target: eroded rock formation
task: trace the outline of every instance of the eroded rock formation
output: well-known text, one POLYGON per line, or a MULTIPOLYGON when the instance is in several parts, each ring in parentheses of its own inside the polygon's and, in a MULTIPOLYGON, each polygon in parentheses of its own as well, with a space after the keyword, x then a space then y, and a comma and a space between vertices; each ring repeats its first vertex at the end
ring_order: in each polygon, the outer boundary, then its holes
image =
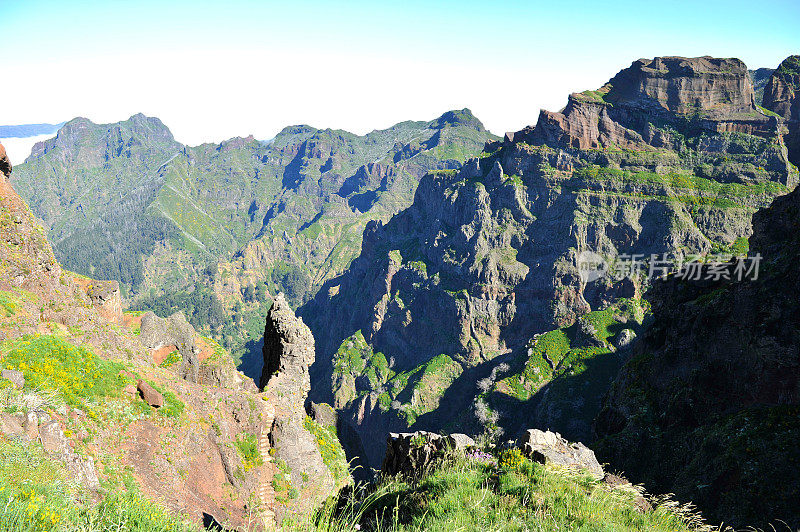
MULTIPOLYGON (((264 366, 260 383, 267 401, 274 406, 274 416, 269 433, 270 446, 275 449, 275 459, 285 462, 291 471, 291 482, 295 487, 312 486, 314 492, 291 511, 309 511, 325 498, 337 486, 337 481, 322 459, 317 442, 305 427, 307 422, 306 407, 310 388, 309 369, 315 358, 314 339, 309 328, 296 316, 282 294, 278 294, 267 316, 264 335, 264 366)), ((279 523, 288 510, 280 509, 276 516, 279 523)))
POLYGON ((582 149, 610 147, 636 147, 646 143, 657 145, 662 142, 663 133, 657 129, 669 123, 683 130, 688 127, 697 132, 704 130, 711 133, 738 132, 770 137, 777 133, 778 122, 757 108, 751 80, 744 62, 737 59, 658 57, 654 59, 640 59, 619 73, 599 90, 572 94, 564 111, 560 113, 542 111, 535 129, 528 136, 533 143, 582 149))

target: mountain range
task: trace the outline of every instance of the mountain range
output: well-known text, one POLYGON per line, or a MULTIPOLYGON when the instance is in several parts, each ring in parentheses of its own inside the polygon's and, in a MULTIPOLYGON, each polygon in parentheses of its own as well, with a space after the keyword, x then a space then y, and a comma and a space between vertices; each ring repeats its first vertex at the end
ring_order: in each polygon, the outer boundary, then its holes
POLYGON ((67 268, 96 277, 118 280, 134 308, 151 309, 165 315, 182 309, 195 326, 220 338, 237 355, 256 352, 251 345, 259 340, 266 309, 260 303, 266 295, 283 291, 294 306, 306 300, 326 279, 342 272, 359 252, 363 228, 369 220, 387 219, 410 203, 419 180, 427 171, 459 167, 464 158, 479 152, 492 136, 469 110, 451 111, 430 122, 406 122, 361 136, 338 130, 318 130, 308 126, 289 126, 267 143, 248 137, 194 147, 180 145, 159 119, 137 115, 117 124, 98 125, 80 117, 65 124, 54 138, 36 145, 30 157, 14 171, 13 184, 46 226, 56 254, 67 268))
POLYGON ((537 426, 595 446, 601 458, 652 489, 696 502, 714 522, 765 527, 778 518, 800 524, 794 497, 798 466, 791 444, 797 437, 798 376, 794 261, 800 154, 800 56, 790 56, 774 69, 749 70, 739 59, 666 57, 638 59, 599 88, 571 94, 561 112, 541 111, 536 124, 497 139, 467 110, 451 111, 430 122, 407 122, 362 136, 304 126, 287 127, 268 143, 244 137, 195 147, 181 146, 158 119, 139 115, 118 124, 98 125, 81 118, 65 123, 55 138, 36 145, 27 162, 14 168, 12 183, 46 227, 56 259, 79 274, 117 280, 131 308, 166 316, 182 309, 195 327, 228 347, 244 373, 270 381, 272 344, 263 344, 262 327, 282 329, 267 317, 272 300, 300 343, 287 351, 306 353, 315 341, 317 358, 296 355, 312 365, 299 373, 315 413, 333 406, 331 417, 348 457, 367 471, 381 466, 387 433, 413 431, 462 432, 500 443, 537 426), (719 277, 756 252, 765 258, 762 278, 737 282, 719 277), (687 263, 719 272, 714 282, 680 280, 687 263), (642 268, 620 276, 603 274, 636 256, 642 268), (586 277, 586 257, 608 268, 586 277))

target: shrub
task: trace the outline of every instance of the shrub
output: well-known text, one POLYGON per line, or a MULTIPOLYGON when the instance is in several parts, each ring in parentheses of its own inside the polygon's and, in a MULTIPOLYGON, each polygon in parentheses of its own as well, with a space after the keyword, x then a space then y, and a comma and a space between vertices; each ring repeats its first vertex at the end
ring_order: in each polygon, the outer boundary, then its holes
POLYGON ((243 461, 245 471, 248 471, 263 464, 263 458, 258 449, 258 441, 256 436, 251 434, 243 434, 238 437, 235 443, 235 445, 243 461))

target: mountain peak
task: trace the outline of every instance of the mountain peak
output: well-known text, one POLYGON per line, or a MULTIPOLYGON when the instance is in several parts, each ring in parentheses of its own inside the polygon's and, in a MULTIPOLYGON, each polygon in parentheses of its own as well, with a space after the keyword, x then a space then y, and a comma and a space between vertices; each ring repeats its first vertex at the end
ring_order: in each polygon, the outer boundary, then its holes
POLYGON ((452 127, 457 126, 463 126, 470 127, 479 131, 484 131, 485 129, 482 123, 472 112, 468 107, 460 110, 451 110, 446 112, 436 119, 431 122, 432 129, 441 129, 448 126, 452 127))

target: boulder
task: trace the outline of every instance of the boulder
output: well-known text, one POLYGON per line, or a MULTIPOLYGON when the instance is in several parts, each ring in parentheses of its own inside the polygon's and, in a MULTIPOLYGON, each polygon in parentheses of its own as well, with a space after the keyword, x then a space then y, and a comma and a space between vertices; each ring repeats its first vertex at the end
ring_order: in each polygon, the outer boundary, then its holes
POLYGON ((617 335, 614 341, 614 345, 619 349, 627 347, 631 344, 636 337, 636 335, 634 331, 630 329, 624 329, 617 335))
POLYGON ((23 374, 21 371, 15 370, 4 369, 0 372, 0 376, 4 379, 8 380, 13 383, 16 388, 20 389, 24 388, 25 383, 25 379, 23 374))
POLYGON ((553 464, 561 466, 584 469, 600 480, 604 477, 604 472, 593 451, 581 443, 571 443, 564 439, 557 433, 535 429, 530 429, 518 438, 516 445, 528 457, 541 463, 553 464))
POLYGON ((382 464, 381 471, 383 475, 401 475, 414 478, 418 477, 430 469, 436 461, 443 457, 450 444, 448 439, 440 435, 424 431, 418 431, 411 433, 390 433, 387 439, 386 453, 382 464))
POLYGON ((462 450, 476 447, 477 445, 475 441, 470 437, 464 434, 458 433, 447 435, 447 440, 449 445, 454 449, 458 450, 462 450))
POLYGON ((137 387, 132 384, 128 384, 130 385, 126 385, 123 389, 123 392, 129 395, 134 396, 137 394, 137 387))
POLYGON ((140 379, 137 382, 137 389, 144 401, 153 407, 158 408, 164 405, 164 401, 163 396, 149 384, 140 379))
POLYGON ((23 434, 23 427, 18 418, 10 414, 4 413, 0 415, 0 433, 9 437, 17 437, 23 434))

